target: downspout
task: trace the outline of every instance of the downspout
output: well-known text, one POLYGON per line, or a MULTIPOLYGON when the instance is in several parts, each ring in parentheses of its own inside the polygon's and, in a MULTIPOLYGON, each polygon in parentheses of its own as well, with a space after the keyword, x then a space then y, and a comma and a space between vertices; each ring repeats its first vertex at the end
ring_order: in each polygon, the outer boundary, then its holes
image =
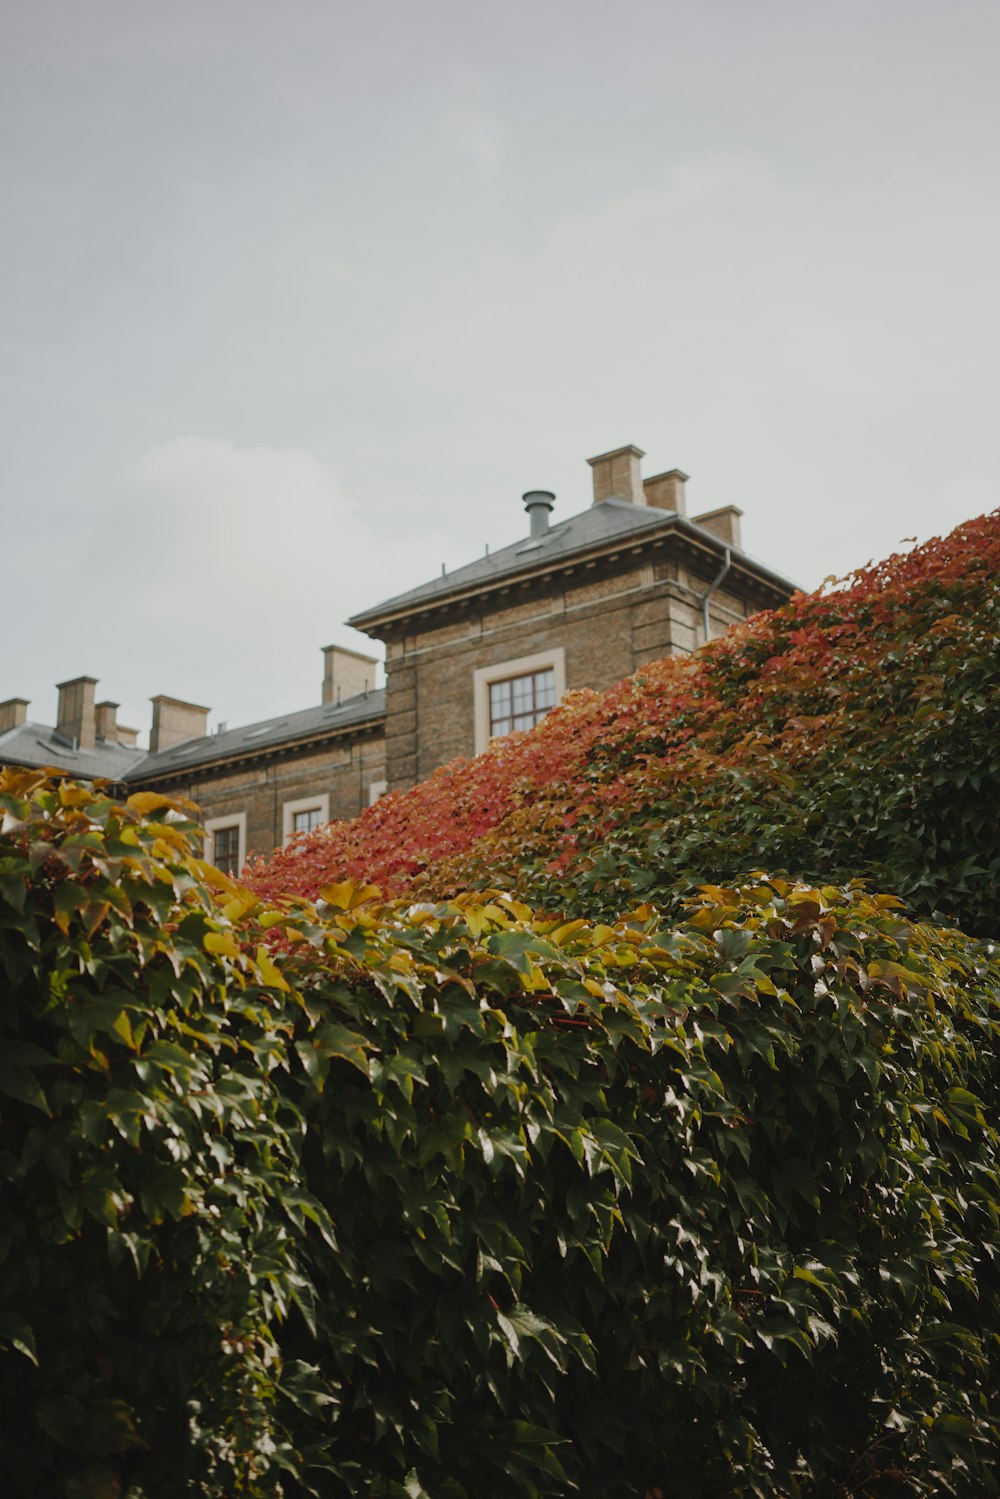
POLYGON ((709 608, 711 599, 726 577, 731 568, 731 552, 730 547, 726 545, 724 563, 718 575, 713 581, 702 598, 702 609, 704 640, 702 644, 707 644, 710 637, 709 608))

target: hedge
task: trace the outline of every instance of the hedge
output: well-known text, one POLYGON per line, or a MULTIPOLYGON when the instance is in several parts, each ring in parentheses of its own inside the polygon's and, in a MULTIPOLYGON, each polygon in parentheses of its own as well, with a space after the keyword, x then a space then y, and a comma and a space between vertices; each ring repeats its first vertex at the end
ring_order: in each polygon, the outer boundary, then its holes
POLYGON ((644 905, 605 925, 540 914, 497 890, 437 902, 389 901, 351 880, 326 887, 316 901, 265 902, 192 856, 184 807, 147 794, 120 805, 98 789, 0 773, 0 964, 4 977, 0 1095, 0 1384, 6 1413, 0 1453, 11 1492, 34 1496, 290 1495, 526 1499, 531 1496, 994 1494, 998 1437, 997 1128, 1000 959, 993 945, 904 917, 896 899, 756 874, 738 887, 704 886, 677 922, 644 905))

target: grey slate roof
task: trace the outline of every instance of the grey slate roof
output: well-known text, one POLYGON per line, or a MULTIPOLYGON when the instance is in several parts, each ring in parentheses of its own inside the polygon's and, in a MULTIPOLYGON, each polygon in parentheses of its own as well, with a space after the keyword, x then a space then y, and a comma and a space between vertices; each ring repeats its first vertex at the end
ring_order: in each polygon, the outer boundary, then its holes
MULTIPOLYGON (((532 540, 530 536, 355 615, 346 623, 359 629, 389 616, 480 586, 485 586, 526 570, 567 561, 576 553, 585 553, 608 544, 624 543, 656 530, 672 529, 706 543, 721 554, 725 544, 715 533, 682 515, 612 497, 552 526, 542 537, 532 540)), ((758 574, 789 592, 796 586, 740 551, 735 554, 746 561, 758 574)))
POLYGON ((385 690, 379 689, 351 697, 340 704, 319 705, 222 732, 188 740, 158 752, 146 754, 122 778, 129 780, 146 780, 281 745, 385 717, 385 690))
POLYGON ((347 699, 339 705, 319 705, 223 732, 188 740, 156 753, 98 740, 94 751, 74 750, 69 740, 58 734, 52 727, 29 722, 0 734, 0 765, 7 763, 36 768, 54 767, 83 779, 102 777, 121 781, 144 780, 246 753, 288 743, 385 717, 385 690, 379 689, 347 699))
POLYGON ((93 751, 74 749, 71 741, 51 727, 29 721, 0 734, 0 764, 8 763, 35 768, 55 767, 84 779, 103 777, 117 780, 125 778, 129 770, 145 758, 146 752, 139 748, 98 740, 93 751))

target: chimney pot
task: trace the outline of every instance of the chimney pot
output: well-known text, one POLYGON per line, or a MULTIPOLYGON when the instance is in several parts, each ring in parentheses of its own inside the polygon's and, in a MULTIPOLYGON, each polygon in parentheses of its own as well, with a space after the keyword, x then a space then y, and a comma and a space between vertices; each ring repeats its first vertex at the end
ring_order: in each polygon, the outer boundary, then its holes
POLYGON ((640 462, 645 452, 632 444, 587 460, 593 471, 594 505, 613 498, 640 505, 647 503, 642 484, 640 462))
POLYGON ((523 496, 523 504, 530 518, 532 539, 538 539, 549 531, 549 517, 555 503, 555 495, 552 491, 536 490, 527 492, 523 496))
POLYGON ((93 751, 96 739, 96 723, 94 691, 98 679, 82 676, 58 685, 57 732, 82 750, 93 751))
POLYGON ((0 703, 0 734, 26 723, 26 712, 30 701, 18 698, 13 698, 0 703))

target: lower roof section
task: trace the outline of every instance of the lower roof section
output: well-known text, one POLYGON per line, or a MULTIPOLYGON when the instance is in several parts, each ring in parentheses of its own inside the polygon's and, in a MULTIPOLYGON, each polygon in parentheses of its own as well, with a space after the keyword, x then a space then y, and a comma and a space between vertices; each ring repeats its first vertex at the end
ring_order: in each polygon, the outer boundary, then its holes
POLYGON ((156 753, 147 754, 120 778, 130 782, 153 781, 185 774, 189 771, 262 753, 275 748, 290 748, 297 742, 307 742, 355 731, 365 726, 380 727, 385 720, 385 692, 383 688, 358 694, 337 704, 324 704, 182 742, 156 753))

